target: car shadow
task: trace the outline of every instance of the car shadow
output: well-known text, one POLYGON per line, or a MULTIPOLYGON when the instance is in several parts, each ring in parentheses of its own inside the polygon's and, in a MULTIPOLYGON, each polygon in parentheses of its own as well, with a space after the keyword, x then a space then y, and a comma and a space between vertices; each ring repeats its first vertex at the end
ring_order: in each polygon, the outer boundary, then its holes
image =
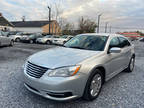
POLYGON ((0 46, 0 48, 11 47, 8 45, 3 45, 5 46, 0 46))

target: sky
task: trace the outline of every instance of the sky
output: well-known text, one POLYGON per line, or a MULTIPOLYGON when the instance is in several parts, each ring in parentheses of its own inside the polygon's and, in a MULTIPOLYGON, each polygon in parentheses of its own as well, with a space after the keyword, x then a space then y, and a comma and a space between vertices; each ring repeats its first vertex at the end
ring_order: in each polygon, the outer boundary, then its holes
POLYGON ((102 33, 104 29, 103 26, 105 26, 105 23, 108 22, 108 29, 110 25, 111 26, 113 31, 129 30, 143 30, 144 26, 144 8, 143 3, 144 5, 144 0, 0 0, 0 11, 3 15, 6 18, 10 21, 16 21, 21 20, 22 16, 26 16, 26 20, 47 20, 48 16, 48 11, 47 7, 48 5, 52 7, 52 10, 54 10, 54 3, 58 4, 60 10, 62 11, 60 16, 65 19, 69 22, 73 22, 76 26, 78 21, 82 16, 89 18, 95 21, 97 21, 97 16, 102 13, 100 26, 102 26, 101 29, 102 33))

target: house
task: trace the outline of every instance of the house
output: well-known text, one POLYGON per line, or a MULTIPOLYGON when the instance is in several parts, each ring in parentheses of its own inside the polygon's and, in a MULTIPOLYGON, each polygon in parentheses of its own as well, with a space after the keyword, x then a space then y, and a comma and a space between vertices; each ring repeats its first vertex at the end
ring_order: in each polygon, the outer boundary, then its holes
POLYGON ((8 31, 12 30, 14 25, 7 20, 7 19, 2 16, 2 13, 0 13, 0 30, 4 31, 8 31))
POLYGON ((58 21, 53 20, 50 22, 46 20, 44 21, 26 21, 22 20, 24 21, 18 21, 10 22, 14 25, 14 29, 17 31, 27 32, 34 33, 39 33, 37 32, 45 34, 49 34, 49 22, 50 24, 50 29, 51 27, 50 32, 51 34, 55 34, 56 35, 61 33, 61 29, 58 23, 56 22, 58 21))

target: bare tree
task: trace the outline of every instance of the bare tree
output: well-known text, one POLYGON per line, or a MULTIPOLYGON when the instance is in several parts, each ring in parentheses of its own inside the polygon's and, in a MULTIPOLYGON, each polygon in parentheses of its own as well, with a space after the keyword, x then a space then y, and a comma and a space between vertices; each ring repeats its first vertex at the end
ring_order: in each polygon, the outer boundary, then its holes
POLYGON ((86 19, 83 17, 81 17, 78 23, 78 26, 80 33, 94 33, 97 26, 95 21, 92 20, 88 18, 86 19))
POLYGON ((71 35, 74 29, 74 24, 70 23, 66 23, 63 27, 62 32, 62 34, 67 35, 71 35))
MULTIPOLYGON (((55 15, 55 19, 58 23, 62 30, 65 23, 66 25, 65 21, 66 22, 65 20, 67 20, 62 17, 63 11, 63 6, 62 8, 63 4, 63 0, 57 0, 59 1, 55 1, 54 6, 55 15)), ((56 27, 55 28, 56 30, 56 27)))

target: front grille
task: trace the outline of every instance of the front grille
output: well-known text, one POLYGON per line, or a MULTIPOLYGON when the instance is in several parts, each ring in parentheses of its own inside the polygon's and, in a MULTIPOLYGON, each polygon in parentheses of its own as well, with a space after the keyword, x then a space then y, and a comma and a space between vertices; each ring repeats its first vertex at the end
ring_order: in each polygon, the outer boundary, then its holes
POLYGON ((49 69, 44 67, 43 67, 33 64, 29 62, 27 62, 26 69, 26 73, 32 77, 39 78, 49 69))

